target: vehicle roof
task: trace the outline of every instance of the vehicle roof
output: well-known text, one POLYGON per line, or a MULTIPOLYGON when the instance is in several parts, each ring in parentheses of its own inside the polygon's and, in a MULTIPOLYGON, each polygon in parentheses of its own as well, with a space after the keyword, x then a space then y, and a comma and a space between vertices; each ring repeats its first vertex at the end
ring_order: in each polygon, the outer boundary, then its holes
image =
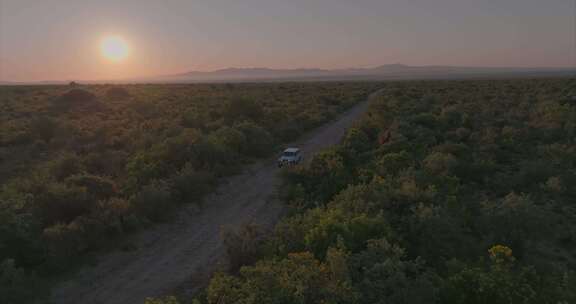
POLYGON ((283 151, 286 152, 297 152, 300 150, 297 148, 291 147, 293 148, 287 148, 283 151))

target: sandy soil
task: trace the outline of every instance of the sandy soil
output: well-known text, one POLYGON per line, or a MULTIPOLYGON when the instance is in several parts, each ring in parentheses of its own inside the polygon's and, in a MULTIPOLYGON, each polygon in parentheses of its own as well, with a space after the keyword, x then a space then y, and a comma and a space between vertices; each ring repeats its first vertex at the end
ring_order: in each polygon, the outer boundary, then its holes
MULTIPOLYGON (((275 192, 280 182, 274 157, 248 166, 243 173, 224 180, 213 194, 208 196, 204 201, 201 209, 194 205, 184 206, 174 220, 169 223, 157 225, 134 236, 132 241, 137 249, 129 252, 118 251, 103 255, 95 267, 85 267, 72 277, 54 288, 50 301, 59 304, 142 304, 145 298, 173 292, 176 288, 190 292, 202 285, 224 255, 224 249, 220 235, 221 227, 236 227, 249 222, 269 227, 275 223, 282 210, 282 205, 275 197, 275 192)), ((367 108, 369 102, 365 101, 357 105, 337 120, 320 127, 297 142, 290 145, 300 147, 308 160, 313 154, 339 142, 345 131, 367 108)))

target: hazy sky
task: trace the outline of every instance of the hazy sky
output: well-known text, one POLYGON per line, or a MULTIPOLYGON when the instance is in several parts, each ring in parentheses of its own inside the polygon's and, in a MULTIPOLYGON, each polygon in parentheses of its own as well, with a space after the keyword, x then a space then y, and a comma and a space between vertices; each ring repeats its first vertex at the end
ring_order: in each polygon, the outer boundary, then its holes
POLYGON ((362 67, 393 63, 416 65, 434 64, 476 66, 538 66, 563 67, 576 66, 576 0, 162 0, 0 0, 0 80, 105 79, 170 74, 193 70, 208 70, 229 67, 266 67, 279 68, 318 67, 323 68, 362 67), (110 62, 99 53, 99 41, 107 35, 121 35, 129 44, 132 53, 122 62, 110 62))

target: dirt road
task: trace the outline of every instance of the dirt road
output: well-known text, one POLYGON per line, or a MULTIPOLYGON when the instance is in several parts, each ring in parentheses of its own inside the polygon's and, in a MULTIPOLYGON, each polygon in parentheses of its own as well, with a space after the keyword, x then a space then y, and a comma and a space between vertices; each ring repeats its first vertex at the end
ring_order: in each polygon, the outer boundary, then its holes
MULTIPOLYGON (((274 157, 252 165, 239 175, 231 177, 221 183, 216 192, 205 199, 201 211, 194 205, 185 206, 172 222, 155 226, 133 237, 137 249, 129 252, 116 252, 104 255, 95 267, 86 267, 67 281, 54 288, 50 302, 57 304, 142 304, 146 297, 156 296, 171 292, 177 287, 184 286, 188 289, 193 289, 201 282, 205 282, 207 273, 214 268, 225 252, 219 234, 222 226, 236 226, 250 222, 269 227, 275 223, 282 208, 281 203, 273 197, 280 180, 274 157)), ((312 132, 294 144, 302 149, 305 156, 309 156, 331 145, 338 143, 345 131, 367 109, 368 101, 357 105, 338 119, 312 132)))

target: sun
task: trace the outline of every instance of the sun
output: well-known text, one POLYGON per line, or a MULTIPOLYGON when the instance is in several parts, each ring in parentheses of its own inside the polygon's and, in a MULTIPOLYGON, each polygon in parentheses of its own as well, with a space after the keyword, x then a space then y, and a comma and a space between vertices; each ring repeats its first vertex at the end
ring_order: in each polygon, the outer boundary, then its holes
POLYGON ((129 46, 125 39, 120 36, 107 36, 101 39, 100 45, 100 49, 101 53, 105 58, 114 62, 118 62, 122 61, 127 58, 130 52, 129 46))

